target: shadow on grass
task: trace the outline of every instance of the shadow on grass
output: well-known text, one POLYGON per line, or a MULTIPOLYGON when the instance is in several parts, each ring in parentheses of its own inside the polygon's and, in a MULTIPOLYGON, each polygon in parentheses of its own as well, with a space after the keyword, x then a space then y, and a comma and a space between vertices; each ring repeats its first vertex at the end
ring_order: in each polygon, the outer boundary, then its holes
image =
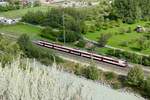
POLYGON ((134 51, 141 51, 142 49, 135 47, 130 47, 130 49, 132 49, 134 51))

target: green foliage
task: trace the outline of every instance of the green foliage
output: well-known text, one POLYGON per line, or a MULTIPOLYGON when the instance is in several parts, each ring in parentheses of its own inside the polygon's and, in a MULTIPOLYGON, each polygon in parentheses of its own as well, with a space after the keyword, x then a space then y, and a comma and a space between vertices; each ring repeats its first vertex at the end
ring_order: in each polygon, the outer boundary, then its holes
POLYGON ((55 41, 58 40, 58 39, 61 34, 62 33, 58 30, 54 30, 50 27, 45 27, 47 28, 42 29, 42 31, 40 35, 45 38, 55 41))
POLYGON ((144 34, 144 35, 140 37, 136 40, 137 42, 137 47, 139 47, 139 49, 143 50, 149 48, 150 48, 150 43, 149 38, 150 40, 150 35, 148 34, 144 34))
POLYGON ((0 12, 6 12, 7 11, 20 9, 20 8, 19 4, 8 4, 10 5, 6 5, 4 6, 0 5, 0 12))
POLYGON ((113 83, 112 82, 112 87, 115 89, 120 89, 121 87, 121 82, 117 81, 113 83))
POLYGON ((32 42, 30 40, 29 36, 25 34, 23 34, 23 36, 22 34, 18 40, 18 43, 21 49, 24 53, 26 57, 33 58, 35 58, 41 62, 47 65, 52 64, 53 60, 54 62, 54 56, 56 58, 56 62, 61 62, 62 60, 58 57, 53 54, 52 51, 50 51, 46 49, 35 46, 37 45, 32 44, 32 42))
POLYGON ((75 64, 75 72, 73 72, 77 75, 83 75, 84 74, 84 70, 86 69, 82 68, 78 63, 76 66, 75 64))
POLYGON ((125 22, 130 24, 135 22, 135 20, 139 19, 143 19, 143 18, 145 19, 149 19, 150 17, 149 18, 150 12, 150 7, 149 9, 150 3, 150 1, 148 0, 143 0, 145 1, 141 0, 115 0, 113 4, 114 11, 116 16, 123 20, 125 22))
POLYGON ((65 41, 66 42, 74 42, 80 39, 81 37, 81 35, 73 31, 67 30, 65 32, 65 36, 64 38, 64 35, 63 30, 59 38, 59 41, 63 42, 64 40, 65 37, 65 41))
POLYGON ((66 42, 73 42, 81 38, 81 33, 86 33, 86 29, 84 21, 85 18, 83 17, 86 16, 81 14, 82 12, 78 10, 75 9, 77 8, 68 8, 64 9, 60 8, 53 8, 49 11, 45 12, 39 12, 41 11, 35 12, 29 12, 24 16, 22 17, 22 21, 27 22, 33 24, 38 24, 44 26, 48 26, 44 30, 43 28, 41 36, 49 39, 54 40, 58 39, 60 41, 64 41, 64 37, 63 32, 65 29, 66 37, 66 42), (48 27, 50 27, 54 28, 58 30, 60 31, 58 32, 56 32, 49 28, 48 27))
POLYGON ((106 80, 112 80, 117 78, 117 75, 113 72, 106 72, 105 75, 106 80))
POLYGON ((134 86, 141 86, 143 82, 144 78, 144 74, 142 68, 137 66, 136 66, 132 68, 131 68, 129 72, 128 73, 126 83, 127 81, 127 84, 134 86))
POLYGON ((4 65, 9 63, 21 53, 19 52, 21 52, 18 44, 14 42, 9 41, 1 36, 0 37, 0 62, 2 62, 2 66, 4 66, 4 65))
POLYGON ((82 39, 80 39, 76 45, 77 47, 84 48, 86 44, 86 41, 82 39))
POLYGON ((22 17, 22 21, 23 21, 34 24, 42 24, 44 19, 45 19, 45 16, 43 12, 39 11, 36 12, 28 11, 28 13, 27 13, 22 17))
POLYGON ((39 0, 36 0, 33 5, 35 7, 42 5, 41 4, 39 0))
POLYGON ((150 93, 149 95, 150 91, 150 76, 144 81, 143 86, 144 90, 146 95, 150 97, 150 93))
POLYGON ((126 41, 124 41, 120 43, 121 46, 126 47, 127 47, 129 43, 126 41))
POLYGON ((107 53, 106 51, 106 54, 109 55, 124 59, 126 59, 130 62, 141 64, 146 66, 150 66, 150 56, 138 55, 138 54, 126 51, 119 50, 109 49, 107 53))
POLYGON ((98 70, 95 66, 87 66, 89 67, 85 69, 85 75, 88 79, 97 80, 100 78, 100 74, 98 70))
POLYGON ((108 40, 111 36, 110 34, 101 34, 101 35, 98 42, 99 46, 103 47, 107 44, 108 40))
POLYGON ((85 33, 86 32, 85 28, 84 19, 85 14, 84 16, 81 11, 77 10, 75 9, 77 8, 72 9, 74 8, 64 8, 66 9, 58 8, 52 8, 52 9, 46 12, 39 12, 41 11, 35 12, 29 12, 24 16, 22 18, 23 21, 26 22, 33 24, 38 24, 44 26, 48 26, 54 28, 55 28, 62 30, 63 28, 63 24, 65 28, 67 30, 69 30, 75 32, 79 34, 81 33, 85 33))

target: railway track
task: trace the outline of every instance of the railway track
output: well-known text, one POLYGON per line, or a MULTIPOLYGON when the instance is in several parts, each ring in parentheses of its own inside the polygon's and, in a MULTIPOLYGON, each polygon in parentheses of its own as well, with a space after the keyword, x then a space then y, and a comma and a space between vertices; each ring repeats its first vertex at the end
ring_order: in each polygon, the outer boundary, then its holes
MULTIPOLYGON (((127 74, 129 70, 129 69, 133 67, 133 65, 129 64, 129 65, 128 67, 124 66, 120 67, 118 65, 106 62, 100 61, 96 59, 97 60, 90 59, 84 56, 78 55, 73 53, 69 53, 61 49, 62 50, 58 50, 54 47, 49 47, 47 44, 46 46, 43 44, 41 44, 35 43, 41 46, 46 47, 54 51, 57 55, 66 60, 72 61, 78 63, 85 65, 90 65, 91 63, 93 64, 98 68, 105 71, 112 71, 118 74, 123 75, 127 75, 127 74)), ((149 75, 150 75, 150 70, 148 69, 144 69, 143 67, 144 73, 146 76, 149 75)))
MULTIPOLYGON (((123 75, 127 75, 128 72, 130 68, 134 67, 136 65, 132 64, 129 64, 127 68, 122 68, 115 65, 110 64, 102 62, 95 61, 91 62, 93 61, 90 59, 89 59, 79 56, 71 54, 70 54, 63 52, 57 50, 51 49, 53 51, 59 56, 64 59, 70 61, 71 61, 85 65, 91 65, 89 64, 94 63, 97 67, 97 68, 101 69, 105 71, 112 71, 118 74, 123 75)), ((142 67, 144 71, 145 76, 149 76, 150 74, 150 68, 146 67, 141 65, 139 66, 143 66, 142 67)), ((4 33, 3 34, 1 33, 2 35, 12 38, 16 40, 18 38, 12 35, 8 35, 4 33)), ((1 51, 0 53, 2 53, 1 51)), ((35 44, 35 41, 34 42, 35 44)))
MULTIPOLYGON (((116 66, 117 65, 114 65, 102 62, 94 61, 91 60, 93 59, 90 59, 79 56, 71 54, 70 54, 56 50, 52 49, 51 50, 61 58, 65 60, 81 64, 81 65, 85 65, 87 66, 93 64, 99 69, 105 71, 110 71, 120 75, 127 75, 128 72, 130 68, 131 68, 135 65, 131 65, 130 63, 129 67, 124 68, 116 66)), ((143 68, 145 76, 149 76, 150 75, 150 71, 149 69, 145 69, 143 68)))

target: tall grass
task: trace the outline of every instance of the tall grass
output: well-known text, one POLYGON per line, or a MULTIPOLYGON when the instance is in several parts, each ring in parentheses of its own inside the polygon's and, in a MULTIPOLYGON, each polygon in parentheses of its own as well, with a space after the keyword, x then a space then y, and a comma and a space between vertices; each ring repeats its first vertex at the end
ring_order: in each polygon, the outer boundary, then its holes
POLYGON ((35 61, 32 62, 32 63, 28 60, 25 61, 25 63, 20 63, 20 59, 11 63, 11 65, 6 65, 3 69, 0 63, 0 100, 111 100, 143 100, 143 98, 134 96, 134 95, 126 93, 122 93, 118 91, 113 90, 109 88, 85 79, 79 78, 74 75, 66 73, 61 70, 57 70, 56 68, 57 64, 53 64, 52 67, 47 67, 35 61))

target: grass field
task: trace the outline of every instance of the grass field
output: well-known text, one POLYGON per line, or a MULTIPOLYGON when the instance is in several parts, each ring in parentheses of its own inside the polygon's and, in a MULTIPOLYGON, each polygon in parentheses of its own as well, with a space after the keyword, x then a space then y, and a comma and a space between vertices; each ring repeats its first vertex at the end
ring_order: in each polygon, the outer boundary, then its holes
POLYGON ((52 7, 48 6, 42 6, 38 7, 35 7, 22 9, 9 11, 5 12, 0 12, 0 16, 6 17, 9 18, 16 18, 21 17, 26 13, 29 11, 38 11, 38 10, 42 11, 46 11, 50 9, 52 7))
POLYGON ((135 40, 135 39, 140 37, 140 35, 141 37, 143 33, 138 33, 133 30, 136 28, 137 25, 145 26, 144 25, 149 22, 146 22, 141 21, 139 22, 138 23, 129 25, 130 24, 120 24, 119 27, 109 28, 105 30, 103 29, 99 31, 93 32, 95 33, 90 33, 90 32, 86 34, 85 35, 86 38, 96 41, 98 41, 98 39, 100 36, 100 34, 104 33, 108 33, 112 34, 112 36, 108 41, 107 45, 108 45, 119 48, 127 50, 135 51, 146 54, 150 54, 150 48, 147 48, 146 50, 138 51, 140 50, 134 48, 137 48, 135 44, 136 43, 131 43, 131 41, 135 40), (124 29, 122 30, 128 30, 129 26, 131 29, 131 33, 117 34, 121 31, 120 30, 124 29), (123 42, 127 42, 129 43, 128 46, 121 46, 121 42, 122 44, 123 42))
POLYGON ((40 39, 41 37, 39 35, 41 31, 41 28, 38 27, 33 25, 28 24, 24 24, 20 23, 19 24, 13 25, 0 26, 0 33, 4 33, 9 36, 9 35, 12 36, 17 36, 18 37, 22 34, 28 34, 31 38, 32 39, 40 39))

